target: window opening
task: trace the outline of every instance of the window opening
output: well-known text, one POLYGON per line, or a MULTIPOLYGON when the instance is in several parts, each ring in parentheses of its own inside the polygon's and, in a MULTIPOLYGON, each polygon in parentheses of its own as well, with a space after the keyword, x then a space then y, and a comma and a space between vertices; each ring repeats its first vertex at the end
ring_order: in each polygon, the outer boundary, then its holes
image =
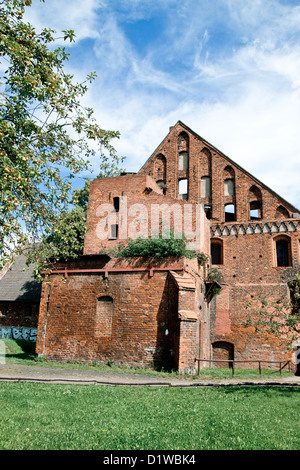
POLYGON ((224 182, 224 195, 227 196, 233 196, 234 194, 234 183, 233 179, 226 179, 224 182))
POLYGON ((261 219, 261 202, 259 201, 254 201, 250 202, 250 216, 251 220, 254 220, 261 219))
POLYGON ((156 182, 159 187, 163 190, 163 194, 166 194, 166 185, 164 180, 159 180, 156 182))
POLYGON ((188 153, 186 152, 180 152, 179 155, 179 170, 187 170, 188 168, 188 153))
POLYGON ((291 266, 291 255, 290 244, 290 240, 286 239, 278 239, 276 242, 276 248, 277 266, 280 267, 284 267, 291 266))
POLYGON ((211 195, 211 180, 209 176, 205 176, 201 178, 201 197, 205 198, 206 197, 210 197, 211 195))
POLYGON ((253 185, 249 190, 248 194, 249 212, 250 220, 255 220, 263 218, 262 213, 262 195, 261 191, 257 186, 253 185))
POLYGON ((118 237, 118 225, 116 224, 112 224, 111 227, 111 233, 109 239, 117 239, 118 237))
POLYGON ((236 219, 235 209, 235 205, 233 204, 226 204, 225 207, 225 221, 235 221, 236 219))
POLYGON ((181 132, 178 137, 178 145, 179 149, 183 150, 187 150, 189 145, 189 138, 187 133, 185 132, 181 132))
POLYGON ((178 183, 178 190, 179 198, 182 199, 187 199, 188 197, 188 180, 186 179, 180 179, 178 183))
POLYGON ((220 240, 213 240, 215 241, 211 241, 211 261, 212 265, 218 265, 223 264, 223 242, 220 240))
POLYGON ((205 206, 204 204, 204 209, 207 219, 211 219, 212 217, 212 206, 210 204, 206 204, 205 206))
POLYGON ((113 199, 113 203, 114 209, 116 212, 119 212, 120 206, 120 197, 114 197, 113 199))
POLYGON ((287 209, 282 206, 280 206, 276 209, 275 218, 289 218, 289 213, 287 209))
POLYGON ((159 179, 165 179, 166 177, 166 159, 164 155, 160 154, 159 154, 156 159, 155 162, 154 175, 159 179))

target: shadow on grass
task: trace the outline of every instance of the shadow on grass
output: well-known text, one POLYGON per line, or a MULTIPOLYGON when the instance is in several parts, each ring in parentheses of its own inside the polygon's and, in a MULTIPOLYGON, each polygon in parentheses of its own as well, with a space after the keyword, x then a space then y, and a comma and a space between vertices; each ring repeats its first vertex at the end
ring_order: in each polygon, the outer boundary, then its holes
POLYGON ((35 351, 36 343, 32 341, 28 341, 19 339, 21 340, 5 340, 6 348, 7 346, 6 357, 7 359, 18 360, 27 360, 32 361, 36 360, 37 356, 35 351))
POLYGON ((224 394, 234 394, 238 397, 239 395, 241 399, 250 398, 256 394, 265 395, 263 396, 271 398, 276 392, 276 396, 289 397, 293 394, 295 396, 300 394, 300 387, 290 387, 283 385, 276 385, 266 384, 256 385, 250 384, 252 385, 233 385, 227 386, 222 389, 224 394))

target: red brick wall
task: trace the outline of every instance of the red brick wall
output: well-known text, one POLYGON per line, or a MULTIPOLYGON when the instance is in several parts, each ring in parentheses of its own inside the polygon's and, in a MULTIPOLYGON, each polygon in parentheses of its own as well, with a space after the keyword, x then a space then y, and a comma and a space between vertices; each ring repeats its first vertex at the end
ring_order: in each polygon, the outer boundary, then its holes
MULTIPOLYGON (((208 255, 210 226, 201 206, 197 216, 195 204, 182 200, 177 201, 164 194, 151 177, 138 175, 125 175, 115 178, 94 180, 91 184, 87 217, 88 231, 85 238, 84 255, 81 260, 66 264, 69 270, 81 268, 88 269, 105 267, 109 273, 107 277, 103 274, 88 272, 69 273, 65 280, 61 275, 51 274, 51 284, 43 289, 39 321, 37 352, 53 358, 81 358, 87 360, 110 360, 127 364, 148 364, 153 363, 158 367, 191 369, 194 365, 194 360, 199 347, 198 326, 181 324, 178 314, 179 304, 191 311, 195 308, 195 292, 188 296, 185 303, 179 302, 178 289, 172 280, 172 275, 167 272, 154 272, 153 278, 149 272, 116 272, 121 266, 139 268, 147 266, 141 259, 136 261, 113 258, 109 261, 97 254, 101 252, 111 254, 110 249, 122 242, 126 242, 126 238, 122 238, 121 230, 116 240, 100 239, 98 229, 99 225, 107 216, 107 212, 102 219, 98 209, 102 204, 111 204, 111 209, 115 197, 126 198, 127 210, 126 214, 120 209, 115 215, 119 227, 123 216, 128 215, 127 224, 128 228, 146 215, 142 214, 129 213, 134 204, 140 204, 148 216, 148 237, 152 235, 152 208, 156 206, 172 208, 175 204, 179 207, 179 213, 183 231, 188 236, 185 230, 185 208, 189 206, 192 213, 192 230, 200 229, 200 236, 193 248, 208 255), (97 306, 97 300, 101 295, 113 298, 113 314, 108 300, 97 306), (191 327, 194 331, 192 336, 187 332, 191 327), (184 337, 185 347, 180 348, 184 337), (46 300, 50 289, 49 301, 46 300)), ((178 265, 182 266, 182 261, 168 259, 158 265, 168 267, 169 271, 178 265)), ((199 271, 198 260, 184 260, 189 269, 199 271)), ((173 215, 171 213, 170 224, 175 231, 173 215)), ((57 265, 57 269, 65 267, 57 265)), ((130 232, 124 233, 130 237, 130 232)), ((193 322, 198 322, 198 317, 193 322)))
MULTIPOLYGON (((297 210, 185 126, 179 122, 170 132, 143 167, 138 175, 128 175, 110 179, 94 180, 91 185, 87 221, 89 229, 85 240, 84 257, 72 267, 101 267, 105 264, 97 255, 101 249, 107 249, 119 243, 121 239, 101 241, 97 234, 97 225, 100 219, 97 209, 101 203, 112 203, 114 197, 126 196, 128 204, 142 203, 150 214, 151 204, 173 204, 177 201, 181 208, 190 203, 210 204, 212 208, 212 219, 202 221, 203 238, 200 250, 209 253, 209 239, 215 237, 223 241, 223 264, 218 267, 222 275, 223 291, 207 305, 203 300, 204 288, 200 281, 195 290, 188 291, 178 287, 168 272, 155 272, 152 278, 148 272, 130 272, 102 274, 88 273, 70 273, 66 279, 59 275, 52 275, 50 286, 44 283, 40 313, 37 353, 57 358, 80 358, 90 360, 110 360, 132 364, 166 364, 172 367, 191 365, 198 349, 201 358, 224 357, 229 358, 229 349, 236 360, 262 359, 270 361, 284 358, 287 352, 274 337, 265 338, 255 333, 253 328, 244 328, 243 323, 246 317, 245 304, 251 299, 257 298, 260 292, 274 299, 286 290, 286 280, 299 270, 299 227, 297 218, 292 216, 297 210), (284 234, 291 238, 292 267, 278 269, 275 265, 274 237, 282 233, 284 226, 271 224, 282 220, 288 225, 284 234), (97 314, 97 299, 102 295, 113 298, 112 321, 105 326, 105 334, 101 338, 99 326, 100 318, 97 314), (250 205, 252 201, 261 201, 261 212, 260 229, 249 235, 250 205), (236 207, 236 222, 225 224, 224 205, 233 202, 236 207), (188 200, 178 199, 178 182, 180 178, 188 178, 188 200), (201 197, 201 180, 202 176, 211 176, 211 196, 201 197), (188 169, 177 169, 180 151, 189 152, 188 169), (226 195, 224 191, 224 181, 229 178, 233 179, 234 195, 226 195), (166 194, 154 183, 163 180, 166 186, 166 194), (182 318, 178 319, 178 312, 184 312, 182 318)), ((123 260, 108 261, 107 267, 121 267, 123 260)), ((170 267, 174 261, 166 260, 166 265, 170 267)), ((128 223, 135 221, 135 216, 130 217, 128 223)))
MULTIPOLYGON (((274 220, 278 206, 283 206, 291 217, 297 210, 291 205, 235 163, 221 152, 185 126, 179 122, 172 128, 167 136, 140 170, 140 175, 151 175, 155 181, 161 180, 161 172, 157 172, 157 160, 163 155, 166 160, 165 180, 167 189, 166 194, 173 198, 178 198, 178 179, 187 177, 189 184, 189 194, 188 201, 193 202, 201 202, 205 204, 212 204, 212 218, 224 223, 224 204, 235 203, 237 220, 241 221, 250 220, 249 203, 255 198, 250 190, 254 184, 262 194, 262 218, 274 220), (205 176, 211 176, 211 197, 201 197, 201 179, 205 176), (189 156, 189 165, 186 171, 179 170, 179 155, 182 149, 187 149, 189 156), (224 181, 228 178, 233 178, 235 191, 234 196, 226 196, 224 192, 224 181), (188 145, 181 146, 181 134, 187 135, 188 145)), ((282 218, 282 214, 276 215, 282 218)))
POLYGON ((288 296, 287 280, 299 271, 299 237, 297 232, 288 234, 291 240, 293 257, 291 267, 275 267, 276 260, 274 240, 278 234, 270 234, 264 233, 223 236, 224 264, 217 266, 222 275, 223 289, 218 297, 212 302, 211 311, 212 315, 211 342, 224 341, 234 344, 234 357, 238 360, 261 359, 268 361, 280 360, 290 357, 291 353, 287 351, 286 346, 280 344, 277 337, 255 333, 254 328, 245 328, 243 325, 249 314, 247 306, 251 302, 253 312, 257 312, 254 306, 258 298, 266 299, 270 305, 278 300, 284 294, 288 296))
POLYGON ((39 304, 30 302, 14 301, 2 301, 0 304, 0 326, 29 327, 37 327, 38 319, 39 308, 39 304))
MULTIPOLYGON (((106 361, 110 360, 118 363, 146 365, 153 363, 157 367, 163 366, 172 368, 177 367, 179 329, 177 293, 168 271, 154 271, 152 278, 148 272, 109 272, 107 279, 100 273, 69 273, 66 280, 62 274, 51 274, 49 285, 44 284, 42 295, 38 335, 37 350, 38 354, 57 359, 76 359, 106 361), (113 298, 113 315, 110 329, 105 329, 105 335, 101 335, 96 319, 97 307, 97 299, 104 295, 113 298)), ((68 268, 88 268, 84 258, 68 268)), ((97 266, 99 257, 87 257, 90 261, 88 267, 97 266)))
POLYGON ((212 226, 211 237, 223 240, 223 264, 219 268, 223 276, 221 293, 210 303, 210 314, 203 318, 200 329, 207 331, 209 322, 211 348, 210 357, 229 353, 213 347, 214 343, 227 342, 232 345, 235 359, 245 360, 258 357, 271 360, 283 357, 288 354, 285 346, 280 345, 277 339, 273 337, 265 338, 261 335, 255 334, 253 329, 242 327, 246 316, 245 306, 249 299, 256 299, 261 291, 270 301, 287 291, 286 280, 299 271, 299 211, 269 188, 235 163, 183 124, 178 122, 140 170, 140 174, 151 175, 156 181, 162 179, 157 161, 165 158, 164 169, 166 188, 166 194, 174 198, 178 198, 178 180, 184 177, 189 181, 188 201, 197 202, 211 205, 212 211, 210 222, 212 226), (292 267, 277 268, 274 238, 281 234, 291 238, 292 267), (229 203, 233 203, 235 208, 236 222, 225 222, 225 205, 229 203), (179 155, 182 150, 186 150, 190 158, 187 171, 179 170, 179 155), (205 176, 209 176, 211 181, 211 194, 204 197, 201 192, 201 179, 205 176), (250 202, 260 203, 259 220, 251 220, 250 202), (224 183, 227 178, 233 181, 234 194, 225 194, 224 183), (250 222, 255 233, 250 233, 250 222), (260 230, 255 227, 257 221, 260 225, 260 230), (285 226, 280 226, 280 222, 285 222, 285 226))
MULTIPOLYGON (((88 231, 85 238, 84 249, 84 254, 98 254, 102 249, 106 250, 117 245, 122 241, 126 242, 126 238, 136 238, 144 227, 149 228, 146 232, 147 236, 151 238, 156 219, 155 217, 151 217, 156 206, 162 207, 164 205, 171 209, 175 209, 175 214, 180 214, 176 221, 181 221, 182 231, 189 237, 189 233, 184 231, 187 226, 184 218, 185 210, 185 206, 190 206, 192 216, 190 229, 194 232, 196 229, 197 213, 196 205, 183 200, 175 200, 167 196, 162 194, 162 190, 157 186, 153 179, 148 176, 134 175, 125 175, 119 177, 104 179, 96 179, 91 183, 87 217, 88 231), (99 234, 107 218, 108 212, 99 210, 103 204, 110 204, 112 208, 114 197, 122 197, 126 198, 126 206, 124 205, 125 212, 121 211, 115 214, 115 221, 119 227, 119 235, 117 240, 110 240, 106 238, 102 240, 99 234), (126 217, 127 223, 123 232, 121 228, 122 220, 123 223, 126 217), (130 211, 138 208, 135 204, 141 205, 141 212, 130 211), (178 213, 176 210, 175 204, 178 208, 178 213)), ((202 207, 198 207, 200 223, 198 225, 202 235, 201 242, 197 244, 196 249, 202 251, 207 249, 207 241, 209 237, 209 223, 204 215, 202 207)), ((176 225, 174 225, 174 212, 171 212, 170 223, 170 227, 176 232, 176 225)), ((157 221, 161 216, 159 212, 157 221)))

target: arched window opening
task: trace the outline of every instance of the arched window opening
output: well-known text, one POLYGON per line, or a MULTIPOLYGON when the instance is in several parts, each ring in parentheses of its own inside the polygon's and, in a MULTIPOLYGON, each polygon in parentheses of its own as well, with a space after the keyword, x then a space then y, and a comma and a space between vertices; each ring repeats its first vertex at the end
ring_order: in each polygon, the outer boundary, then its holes
POLYGON ((235 173, 234 169, 230 166, 229 165, 225 167, 223 171, 223 178, 224 180, 229 179, 235 179, 235 173))
POLYGON ((202 198, 211 197, 211 179, 209 176, 205 176, 201 178, 201 196, 202 198))
POLYGON ((276 220, 278 218, 289 218, 290 216, 288 210, 281 205, 279 206, 278 206, 276 210, 275 216, 276 220))
POLYGON ((112 333, 112 326, 114 310, 114 304, 113 299, 109 296, 102 296, 97 299, 96 313, 95 324, 95 336, 98 338, 107 338, 111 337, 112 333))
POLYGON ((203 148, 200 153, 199 156, 199 165, 201 169, 202 174, 206 175, 210 175, 211 173, 211 160, 212 160, 211 156, 211 152, 207 148, 203 148))
POLYGON ((248 194, 249 214, 250 220, 254 220, 261 219, 262 217, 262 195, 261 191, 257 186, 253 185, 249 190, 248 194))
POLYGON ((211 261, 212 265, 219 265, 223 264, 223 241, 218 239, 214 239, 216 240, 211 240, 211 261))
POLYGON ((250 202, 250 219, 253 220, 257 220, 262 218, 261 215, 261 201, 254 201, 250 202))
POLYGON ((155 161, 154 172, 154 177, 165 180, 166 178, 166 158, 164 155, 160 154, 156 157, 155 161))
POLYGON ((234 344, 224 341, 217 341, 212 344, 213 354, 213 358, 216 362, 214 364, 215 367, 227 367, 232 368, 232 362, 229 362, 234 360, 234 344))
POLYGON ((180 179, 178 183, 178 195, 179 199, 187 199, 188 197, 188 180, 186 179, 180 179))
POLYGON ((178 169, 181 170, 187 170, 188 168, 188 153, 185 151, 181 152, 180 151, 179 156, 178 169))
POLYGON ((226 204, 225 207, 225 222, 231 221, 235 221, 236 220, 235 205, 233 204, 226 204))
POLYGON ((285 237, 281 236, 275 239, 276 249, 276 262, 278 267, 285 267, 292 266, 291 251, 291 241, 289 237, 285 237))
POLYGON ((189 137, 187 133, 185 132, 181 132, 178 136, 178 147, 179 151, 188 151, 189 143, 189 137))
POLYGON ((210 150, 205 147, 204 147, 201 152, 209 158, 211 158, 211 154, 210 150))

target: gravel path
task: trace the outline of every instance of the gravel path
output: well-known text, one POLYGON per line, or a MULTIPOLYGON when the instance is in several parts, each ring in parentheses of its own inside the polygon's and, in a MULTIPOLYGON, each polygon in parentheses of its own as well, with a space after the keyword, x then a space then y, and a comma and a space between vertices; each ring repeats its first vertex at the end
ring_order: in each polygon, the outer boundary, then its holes
POLYGON ((83 370, 53 368, 47 367, 0 364, 0 381, 34 382, 64 384, 98 385, 145 386, 194 387, 200 386, 203 387, 226 385, 263 385, 300 387, 300 377, 292 376, 275 376, 271 378, 262 376, 255 379, 246 379, 232 378, 224 380, 207 377, 194 377, 190 379, 186 377, 167 378, 155 376, 139 374, 106 372, 83 370))

